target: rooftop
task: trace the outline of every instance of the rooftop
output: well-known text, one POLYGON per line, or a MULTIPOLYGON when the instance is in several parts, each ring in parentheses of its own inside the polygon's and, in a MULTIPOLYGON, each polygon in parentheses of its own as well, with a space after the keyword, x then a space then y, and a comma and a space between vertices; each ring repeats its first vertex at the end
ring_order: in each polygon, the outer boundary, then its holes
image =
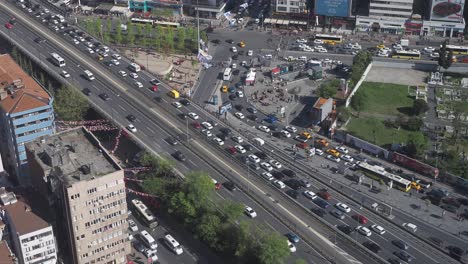
POLYGON ((50 171, 50 175, 57 177, 66 185, 71 185, 77 182, 91 180, 111 173, 122 169, 112 158, 100 143, 96 137, 83 127, 73 129, 58 133, 53 136, 46 136, 26 144, 26 149, 34 154, 34 157, 45 171, 50 171))
POLYGON ((13 258, 12 253, 6 241, 0 241, 0 259, 2 260, 1 263, 4 264, 14 264, 18 263, 14 257, 13 258))
POLYGON ((30 210, 32 209, 25 203, 19 200, 18 202, 8 205, 0 207, 6 211, 9 216, 9 223, 11 219, 11 221, 19 235, 23 235, 48 227, 49 224, 30 210))
POLYGON ((313 108, 317 109, 321 109, 322 106, 329 100, 330 100, 330 99, 319 97, 314 104, 313 108))
POLYGON ((7 205, 12 204, 17 202, 17 199, 15 193, 11 192, 7 192, 5 188, 6 187, 1 187, 0 190, 0 200, 2 205, 7 205))
POLYGON ((0 55, 0 106, 8 113, 16 113, 48 105, 51 98, 49 94, 33 79, 25 72, 21 68, 12 58, 9 54, 0 55))

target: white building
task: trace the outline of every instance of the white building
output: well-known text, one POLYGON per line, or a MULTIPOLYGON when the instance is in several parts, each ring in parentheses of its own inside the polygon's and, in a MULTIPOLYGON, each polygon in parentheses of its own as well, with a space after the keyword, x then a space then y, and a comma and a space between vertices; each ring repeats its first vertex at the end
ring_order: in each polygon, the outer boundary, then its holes
POLYGON ((421 34, 429 36, 450 37, 450 38, 457 37, 463 37, 463 33, 465 26, 465 22, 463 16, 463 11, 464 5, 465 0, 454 0, 449 2, 441 0, 432 0, 430 7, 430 20, 424 21, 423 26, 421 30, 421 34))
POLYGON ((302 13, 306 12, 306 1, 304 0, 276 0, 276 12, 281 13, 302 13))
POLYGON ((32 212, 30 207, 23 202, 19 201, 8 205, 0 206, 0 214, 3 220, 8 226, 14 251, 21 263, 28 264, 38 263, 45 264, 57 264, 57 251, 54 234, 51 226, 41 218, 32 212))
POLYGON ((358 16, 356 20, 356 30, 361 31, 371 31, 391 33, 400 33, 405 31, 405 23, 411 16, 413 9, 413 0, 371 0, 369 8, 369 17, 358 16))

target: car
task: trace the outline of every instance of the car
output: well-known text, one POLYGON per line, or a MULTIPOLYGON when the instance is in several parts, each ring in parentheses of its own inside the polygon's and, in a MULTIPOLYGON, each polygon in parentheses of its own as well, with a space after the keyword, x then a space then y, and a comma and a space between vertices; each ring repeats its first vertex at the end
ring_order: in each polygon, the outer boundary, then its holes
POLYGON ((424 50, 424 52, 429 53, 433 53, 435 50, 435 48, 431 47, 426 47, 422 50, 424 50))
POLYGON ((248 50, 247 55, 248 56, 253 56, 253 50, 248 50))
POLYGON ((355 160, 349 155, 342 155, 341 158, 343 160, 346 162, 352 162, 355 160))
POLYGON ((6 23, 5 26, 5 28, 9 29, 9 30, 13 29, 13 25, 9 23, 6 23))
POLYGON ((276 160, 270 160, 269 162, 274 168, 279 169, 283 166, 276 160))
POLYGON ((278 180, 274 180, 273 183, 273 185, 279 188, 280 189, 284 189, 286 186, 282 181, 278 180))
POLYGON ((235 53, 237 52, 237 48, 233 46, 232 48, 231 46, 231 51, 235 53))
POLYGON ((236 91, 236 96, 240 98, 243 98, 244 97, 244 93, 241 91, 236 91))
POLYGON ((245 211, 244 211, 249 217, 254 218, 258 215, 257 214, 251 207, 247 206, 245 206, 245 211))
POLYGON ((134 73, 130 73, 129 76, 134 79, 137 79, 139 77, 138 74, 134 73))
POLYGON ((349 152, 350 151, 346 148, 341 146, 339 147, 338 147, 335 149, 341 153, 348 154, 349 152))
POLYGON ((224 141, 221 139, 217 137, 214 137, 213 140, 215 142, 220 146, 224 145, 224 141))
POLYGON ((60 75, 64 77, 65 78, 69 78, 70 76, 70 74, 66 71, 61 71, 60 75))
POLYGON ((300 179, 299 181, 301 185, 302 186, 306 188, 312 187, 311 186, 310 182, 304 179, 300 179))
POLYGON ((313 200, 314 203, 320 207, 324 209, 326 209, 330 206, 329 203, 324 200, 320 198, 317 198, 313 200))
POLYGON ((127 115, 126 118, 131 122, 135 122, 137 118, 133 115, 129 114, 131 115, 127 115))
POLYGON ((249 154, 247 158, 248 160, 255 163, 259 163, 260 162, 260 158, 257 156, 253 154, 249 154))
POLYGON ((339 152, 335 149, 328 149, 325 151, 335 157, 339 157, 340 156, 340 152, 339 152))
POLYGON ((235 191, 238 190, 237 186, 234 182, 230 181, 226 182, 224 182, 223 185, 225 188, 231 191, 235 191))
POLYGON ((210 130, 206 129, 202 129, 204 130, 201 130, 202 134, 203 134, 208 137, 214 136, 213 135, 210 130))
POLYGON ((245 148, 241 145, 235 145, 234 147, 236 151, 243 154, 243 153, 247 153, 246 152, 245 148))
POLYGON ((288 131, 284 130, 282 130, 279 132, 287 138, 290 138, 291 136, 291 135, 288 131))
POLYGON ((333 155, 327 155, 326 159, 327 157, 327 159, 335 162, 338 163, 340 162, 340 158, 332 156, 333 155))
POLYGON ((260 165, 262 168, 269 172, 273 170, 273 168, 269 163, 265 162, 261 162, 260 165))
POLYGON ((371 229, 376 233, 382 235, 387 232, 385 230, 382 226, 376 224, 372 224, 374 225, 371 225, 371 229))
POLYGON ((375 253, 379 253, 379 252, 381 249, 381 247, 377 244, 371 241, 365 241, 363 244, 364 246, 375 253))
POLYGON ((325 147, 328 147, 329 146, 329 142, 327 140, 323 139, 317 139, 315 142, 315 144, 325 147))
POLYGON ((411 262, 413 258, 411 255, 410 255, 405 251, 395 251, 397 252, 393 252, 393 254, 404 261, 409 262, 411 262))
POLYGON ((323 44, 323 40, 319 39, 315 39, 314 42, 314 44, 323 44))
POLYGON ((344 233, 348 235, 352 234, 354 230, 349 226, 345 224, 341 225, 338 225, 337 228, 344 233))
POLYGON ((244 141, 242 137, 238 136, 232 136, 231 138, 234 142, 238 143, 242 143, 244 141))
POLYGON ((365 236, 371 236, 372 232, 366 227, 362 226, 358 226, 354 229, 357 231, 361 234, 365 236))
POLYGON ((244 119, 246 117, 240 112, 236 112, 234 115, 238 118, 240 119, 244 119))
POLYGON ((352 218, 359 222, 361 224, 367 224, 368 220, 366 217, 360 214, 356 214, 352 216, 352 218))
POLYGON ((134 133, 138 132, 137 131, 136 127, 132 124, 129 124, 127 127, 128 130, 134 133))
POLYGON ((303 193, 304 196, 312 200, 316 199, 317 197, 317 196, 314 192, 307 190, 306 189, 303 193))
POLYGON ((339 202, 340 203, 335 204, 335 207, 339 210, 343 212, 347 213, 351 212, 351 208, 347 205, 343 203, 339 202))
POLYGON ((138 231, 138 227, 134 221, 130 219, 127 221, 129 225, 129 229, 134 232, 138 231))
POLYGON ((282 169, 282 173, 289 177, 291 177, 291 178, 296 176, 296 172, 292 170, 288 169, 284 169, 283 171, 282 169))
POLYGON ((156 79, 151 79, 150 82, 152 85, 160 85, 161 83, 156 79))
POLYGON ((409 223, 403 223, 403 225, 402 226, 407 229, 413 232, 416 232, 417 230, 417 226, 415 224, 409 223))
POLYGON ((296 42, 299 43, 307 43, 307 40, 305 39, 296 39, 296 42))
POLYGON ((134 81, 134 85, 138 88, 143 88, 143 84, 140 82, 136 81, 135 83, 134 81))
POLYGON ((316 148, 315 150, 315 154, 321 156, 325 153, 320 149, 316 148))
POLYGON ((102 93, 98 95, 100 96, 99 97, 105 101, 111 100, 110 99, 110 98, 108 94, 106 93, 102 93))
POLYGON ((136 251, 141 253, 146 250, 145 246, 139 241, 137 240, 136 240, 132 241, 132 243, 133 247, 137 250, 136 251))
POLYGON ((121 58, 122 57, 118 54, 112 54, 112 56, 111 54, 112 58, 117 59, 115 60, 120 60, 121 58))
POLYGON ((74 44, 76 44, 76 45, 80 43, 79 40, 75 39, 73 39, 74 44))
POLYGON ((191 112, 187 114, 191 119, 195 120, 199 119, 199 117, 196 113, 192 112, 191 112))
POLYGON ((211 125, 209 122, 204 121, 204 122, 201 123, 201 124, 204 128, 209 130, 213 129, 212 123, 211 125))
POLYGON ((82 91, 85 95, 90 96, 91 94, 91 90, 88 88, 84 88, 82 91))
POLYGON ((440 56, 441 55, 437 52, 434 52, 429 55, 431 58, 439 58, 440 56))
POLYGON ((182 104, 178 102, 172 102, 171 105, 172 105, 176 108, 181 108, 182 106, 182 104))
POLYGON ((118 72, 120 76, 125 77, 127 76, 127 73, 124 71, 122 70, 118 72))
POLYGON ((402 240, 392 240, 392 244, 399 248, 403 250, 406 250, 410 247, 402 240))
POLYGON ((342 220, 345 219, 345 216, 343 212, 338 210, 333 210, 329 213, 334 216, 338 219, 342 220))
POLYGON ((288 233, 284 235, 287 237, 290 242, 296 244, 300 242, 300 239, 296 234, 292 233, 288 233))
POLYGON ((404 263, 398 259, 393 258, 389 258, 391 259, 388 259, 388 262, 391 264, 406 264, 404 263))
POLYGON ((266 126, 265 126, 261 125, 263 126, 258 126, 257 129, 263 132, 268 133, 270 132, 270 128, 269 128, 266 126))
POLYGON ((88 47, 85 49, 89 52, 87 53, 94 54, 94 50, 88 47))
POLYGON ((221 133, 223 133, 225 135, 229 135, 231 133, 231 129, 229 128, 223 127, 219 129, 221 133))
POLYGON ((42 44, 40 43, 44 43, 47 41, 44 39, 40 38, 36 38, 34 41, 37 43, 42 44))
POLYGON ((257 109, 253 107, 249 107, 245 109, 247 110, 247 111, 253 114, 257 113, 257 109))
POLYGON ((296 249, 295 245, 288 240, 287 241, 288 247, 291 253, 292 251, 292 253, 296 252, 297 249, 296 249))

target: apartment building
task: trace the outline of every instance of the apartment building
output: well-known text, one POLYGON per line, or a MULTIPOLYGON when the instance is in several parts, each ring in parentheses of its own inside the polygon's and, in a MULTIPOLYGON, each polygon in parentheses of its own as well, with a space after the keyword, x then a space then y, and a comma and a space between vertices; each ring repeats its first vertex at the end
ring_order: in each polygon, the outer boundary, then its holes
POLYGON ((53 99, 51 95, 24 71, 20 67, 8 54, 0 55, 0 150, 5 163, 5 169, 13 178, 17 182, 22 185, 30 185, 30 180, 28 175, 26 154, 24 144, 41 136, 53 134, 55 130, 54 126, 53 99))
POLYGON ((369 9, 369 16, 358 16, 356 19, 356 30, 361 31, 370 31, 390 33, 394 34, 403 33, 405 30, 405 22, 411 17, 413 10, 413 0, 370 0, 369 9))
POLYGON ((304 0, 276 0, 276 12, 279 13, 305 13, 306 11, 306 1, 304 0))
MULTIPOLYGON (((12 199, 7 198, 11 202, 0 206, 0 215, 8 227, 9 238, 11 242, 15 256, 19 259, 20 263, 29 264, 39 263, 44 264, 53 264, 57 263, 57 251, 53 229, 47 222, 31 211, 31 209, 29 205, 21 201, 17 201, 13 193, 7 193, 6 196, 12 196, 12 199)), ((12 254, 9 255, 14 259, 12 254)))
POLYGON ((123 170, 104 148, 100 143, 97 138, 84 128, 76 128, 47 137, 43 137, 33 142, 26 144, 26 148, 32 181, 35 187, 48 202, 55 212, 57 221, 61 236, 59 240, 68 242, 68 247, 70 259, 65 263, 85 264, 96 263, 126 263, 126 255, 130 253, 130 243, 128 239, 127 209, 123 170))

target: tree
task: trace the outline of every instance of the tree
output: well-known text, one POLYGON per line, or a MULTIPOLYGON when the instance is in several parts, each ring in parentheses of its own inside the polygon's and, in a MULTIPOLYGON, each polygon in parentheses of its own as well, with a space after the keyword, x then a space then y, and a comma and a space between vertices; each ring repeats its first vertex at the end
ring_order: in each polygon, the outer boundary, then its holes
POLYGON ((447 54, 447 49, 446 47, 447 43, 446 39, 442 44, 442 46, 439 50, 439 57, 438 59, 439 71, 441 66, 442 67, 445 69, 448 69, 451 65, 453 61, 452 62, 453 56, 453 52, 451 49, 447 54))
POLYGON ((235 202, 231 201, 225 201, 223 205, 223 221, 226 222, 231 222, 231 223, 239 219, 239 217, 243 214, 244 210, 244 206, 240 203, 235 202))
POLYGON ((287 244, 287 240, 281 235, 275 232, 267 234, 262 237, 260 242, 256 251, 259 263, 270 264, 276 264, 284 263, 284 260, 289 256, 290 252, 287 244))
POLYGON ((141 40, 144 36, 143 33, 143 29, 144 25, 142 24, 137 24, 137 30, 136 37, 139 39, 137 40, 141 40))
POLYGON ((351 105, 357 112, 358 110, 358 115, 359 117, 360 113, 364 108, 365 107, 367 98, 365 94, 361 91, 357 91, 354 95, 351 100, 351 105))
POLYGON ((419 133, 409 134, 406 146, 406 151, 410 157, 421 157, 425 152, 427 145, 427 141, 423 134, 421 133, 419 133))
POLYGON ((192 221, 196 215, 197 211, 190 200, 187 197, 185 193, 179 191, 179 192, 174 193, 169 202, 169 213, 173 213, 177 215, 187 223, 193 222, 192 221))
POLYGON ((334 96, 335 95, 340 84, 340 81, 336 79, 335 79, 321 85, 317 90, 317 94, 321 97, 326 98, 330 98, 334 96))
POLYGON ((145 24, 145 35, 147 38, 151 38, 151 35, 153 28, 151 24, 145 24))
POLYGON ((174 165, 175 164, 173 160, 170 160, 163 157, 157 157, 156 160, 157 160, 156 169, 156 173, 159 175, 167 177, 168 175, 172 174, 174 165))
POLYGON ((303 259, 298 259, 293 263, 296 264, 307 264, 307 262, 303 259))
POLYGON ((407 130, 414 131, 419 131, 424 122, 423 121, 421 118, 417 117, 412 117, 410 118, 409 118, 405 125, 405 127, 407 130))
POLYGON ((131 46, 133 46, 135 42, 134 26, 133 23, 129 22, 127 24, 127 30, 126 43, 130 45, 131 46))
POLYGON ((213 182, 206 172, 191 172, 185 175, 184 188, 183 188, 188 198, 196 208, 200 208, 208 206, 208 201, 212 194, 214 189, 213 182))
POLYGON ((210 212, 206 212, 206 213, 202 215, 198 222, 195 226, 195 232, 196 236, 207 243, 211 247, 215 247, 218 243, 219 237, 218 239, 218 234, 220 227, 222 223, 220 217, 214 213, 210 212))
POLYGON ((422 99, 416 99, 413 103, 412 111, 414 115, 419 115, 424 113, 428 111, 429 109, 429 107, 426 101, 422 99))
POLYGON ((115 42, 117 45, 121 45, 123 40, 122 31, 121 23, 118 23, 115 29, 116 32, 114 36, 115 40, 115 42))
MULTIPOLYGON (((177 182, 170 178, 151 177, 151 178, 143 176, 146 179, 143 183, 143 188, 145 192, 149 193, 158 197, 161 198, 162 201, 166 201, 171 199, 174 190, 176 190, 177 186, 177 182)), ((147 174, 151 174, 149 173, 147 172, 147 174)))
POLYGON ((82 120, 89 108, 89 104, 85 97, 74 88, 68 87, 63 87, 58 90, 55 96, 54 109, 58 116, 63 120, 69 121, 74 120, 82 120))
POLYGON ((101 38, 103 38, 102 25, 103 27, 102 22, 103 21, 99 18, 95 18, 93 22, 94 23, 93 30, 96 34, 97 32, 101 38))
POLYGON ((177 32, 177 49, 183 52, 185 51, 185 46, 186 32, 184 28, 179 28, 177 32))
POLYGON ((345 122, 350 118, 351 114, 348 108, 341 106, 337 108, 338 116, 339 121, 344 122, 345 122))

